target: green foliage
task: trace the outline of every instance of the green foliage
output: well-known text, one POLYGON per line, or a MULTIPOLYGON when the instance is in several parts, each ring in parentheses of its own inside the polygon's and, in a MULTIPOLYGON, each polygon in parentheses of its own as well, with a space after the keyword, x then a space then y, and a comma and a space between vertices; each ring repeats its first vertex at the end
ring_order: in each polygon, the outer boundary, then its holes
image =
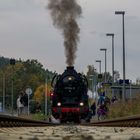
POLYGON ((16 109, 16 101, 18 94, 20 90, 24 90, 28 87, 32 87, 31 88, 33 92, 32 96, 34 96, 34 92, 42 85, 45 85, 45 81, 47 77, 49 79, 47 80, 49 83, 54 75, 54 72, 49 71, 48 68, 46 71, 43 67, 43 65, 36 60, 28 60, 24 61, 20 60, 16 60, 16 61, 15 65, 10 65, 10 59, 2 57, 0 57, 0 95, 2 98, 3 90, 3 84, 5 80, 5 85, 6 103, 7 105, 11 106, 11 99, 12 81, 13 79, 13 83, 14 87, 13 86, 14 94, 14 106, 16 109))
POLYGON ((36 120, 40 120, 41 121, 46 120, 46 116, 42 113, 38 113, 33 115, 32 114, 32 119, 36 120))

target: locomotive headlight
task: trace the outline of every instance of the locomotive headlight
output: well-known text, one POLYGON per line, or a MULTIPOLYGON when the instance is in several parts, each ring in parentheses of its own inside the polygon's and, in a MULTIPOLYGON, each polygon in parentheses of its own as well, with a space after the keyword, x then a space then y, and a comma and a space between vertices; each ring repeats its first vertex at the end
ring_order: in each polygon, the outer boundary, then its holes
POLYGON ((60 108, 61 104, 60 101, 59 103, 58 101, 57 106, 59 106, 60 108))
POLYGON ((82 102, 80 102, 80 106, 84 106, 84 103, 82 102))
POLYGON ((68 77, 68 80, 71 81, 72 79, 72 77, 68 77))

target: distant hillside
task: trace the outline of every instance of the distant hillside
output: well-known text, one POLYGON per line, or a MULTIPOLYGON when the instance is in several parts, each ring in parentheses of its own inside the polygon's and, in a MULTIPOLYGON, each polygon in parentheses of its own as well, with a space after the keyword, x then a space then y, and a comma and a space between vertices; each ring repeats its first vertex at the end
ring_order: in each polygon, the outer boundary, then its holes
POLYGON ((24 89, 28 86, 32 87, 33 91, 34 91, 39 87, 45 83, 46 79, 47 79, 48 84, 49 82, 50 84, 53 77, 56 73, 44 68, 42 64, 36 60, 32 59, 31 60, 29 59, 25 61, 20 59, 21 60, 15 60, 15 65, 10 65, 10 60, 11 58, 0 57, 0 95, 2 95, 3 88, 3 75, 5 79, 6 89, 6 94, 9 94, 10 96, 11 88, 11 80, 13 77, 14 81, 14 94, 18 94, 18 92, 20 89, 24 89))

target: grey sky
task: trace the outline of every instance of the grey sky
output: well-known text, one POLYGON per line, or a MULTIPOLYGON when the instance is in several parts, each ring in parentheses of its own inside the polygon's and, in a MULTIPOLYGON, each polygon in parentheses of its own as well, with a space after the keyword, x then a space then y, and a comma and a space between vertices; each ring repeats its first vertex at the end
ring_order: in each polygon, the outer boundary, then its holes
MULTIPOLYGON (((78 0, 83 10, 82 18, 78 21, 81 28, 79 46, 78 44, 77 58, 75 62, 75 66, 77 70, 86 72, 86 68, 88 64, 92 64, 96 66, 98 71, 98 64, 94 62, 97 58, 102 60, 102 72, 104 72, 104 53, 98 50, 101 48, 107 48, 107 70, 111 73, 111 38, 105 36, 106 32, 111 32, 115 33, 115 70, 119 70, 122 79, 122 20, 121 16, 114 15, 115 10, 126 10, 125 20, 126 40, 126 78, 135 79, 140 76, 139 69, 140 71, 140 64, 139 60, 140 56, 140 46, 139 48, 140 41, 139 36, 140 38, 140 0, 78 0)), ((61 32, 52 25, 52 21, 49 14, 49 11, 45 8, 47 4, 47 0, 0 0, 0 56, 19 58, 25 60, 29 58, 32 59, 37 59, 47 68, 53 71, 62 72, 66 67, 63 43, 63 38, 61 32)))

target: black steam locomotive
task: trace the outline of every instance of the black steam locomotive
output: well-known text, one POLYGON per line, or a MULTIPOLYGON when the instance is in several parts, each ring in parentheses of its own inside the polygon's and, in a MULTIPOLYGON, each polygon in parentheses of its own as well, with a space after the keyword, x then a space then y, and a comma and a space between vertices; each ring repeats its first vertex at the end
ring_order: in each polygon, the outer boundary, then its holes
POLYGON ((88 89, 88 84, 87 80, 85 76, 75 71, 74 67, 67 67, 67 68, 62 75, 58 75, 53 78, 52 83, 53 90, 52 97, 52 114, 56 119, 60 119, 61 122, 73 121, 74 122, 79 123, 81 119, 86 119, 86 116, 87 118, 89 112, 88 97, 87 93, 88 89))

